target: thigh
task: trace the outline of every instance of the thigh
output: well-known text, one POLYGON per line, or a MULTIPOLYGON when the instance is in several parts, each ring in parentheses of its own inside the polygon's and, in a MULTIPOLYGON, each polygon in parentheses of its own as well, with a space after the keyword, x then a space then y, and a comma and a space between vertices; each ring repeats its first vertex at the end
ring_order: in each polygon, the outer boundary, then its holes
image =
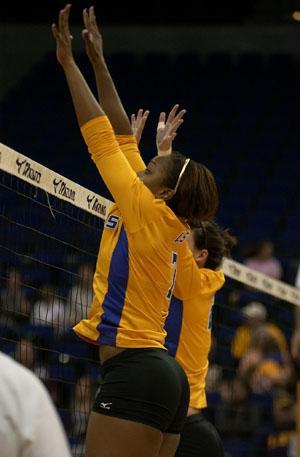
POLYGON ((163 439, 163 434, 158 430, 147 425, 123 419, 108 416, 92 412, 89 419, 86 440, 86 457, 153 457, 158 457, 163 439))
POLYGON ((174 457, 180 440, 180 435, 178 434, 164 433, 163 437, 163 441, 158 455, 160 457, 174 457))
POLYGON ((176 457, 224 457, 224 451, 222 443, 218 433, 214 426, 200 414, 188 417, 184 426, 179 445, 176 453, 176 457))

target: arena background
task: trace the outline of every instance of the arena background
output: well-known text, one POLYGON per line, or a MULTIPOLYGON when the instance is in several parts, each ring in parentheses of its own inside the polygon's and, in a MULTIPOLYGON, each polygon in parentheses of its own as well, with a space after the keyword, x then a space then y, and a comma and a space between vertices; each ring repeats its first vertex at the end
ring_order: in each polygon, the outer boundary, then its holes
MULTIPOLYGON (((101 24, 108 63, 128 114, 141 107, 152 112, 140 147, 146 159, 153 157, 155 128, 159 111, 168 111, 175 102, 187 109, 186 119, 174 146, 196 160, 206 163, 216 175, 221 198, 218 222, 232 231, 240 241, 232 257, 241 264, 254 254, 257 242, 268 241, 274 244, 274 254, 282 269, 281 281, 295 285, 300 255, 299 117, 300 109, 300 24, 292 17, 300 2, 284 0, 239 2, 189 1, 181 5, 170 2, 95 4, 97 16, 101 24)), ((66 428, 75 457, 83 455, 86 421, 99 376, 96 353, 89 346, 77 341, 70 330, 70 324, 84 314, 91 292, 91 282, 103 220, 86 211, 46 193, 2 170, 0 180, 1 247, 0 268, 0 348, 37 373, 48 387, 66 428), (59 312, 54 319, 55 309, 62 307, 70 313, 59 312), (39 313, 43 307, 51 310, 50 316, 39 313)), ((110 197, 87 153, 79 132, 62 70, 55 60, 55 47, 50 28, 64 2, 52 2, 38 7, 28 2, 20 7, 8 4, 1 7, 0 32, 1 51, 0 96, 1 110, 0 141, 14 150, 106 198, 110 197)), ((208 416, 216 425, 224 441, 227 456, 295 456, 294 444, 297 360, 292 360, 282 347, 271 346, 272 357, 287 375, 280 387, 269 384, 262 386, 258 378, 246 383, 241 375, 242 357, 235 357, 233 343, 237 328, 246 323, 242 308, 253 301, 262 303, 267 313, 265 324, 281 330, 289 349, 294 327, 294 304, 268 293, 251 289, 232 278, 216 298, 213 329, 214 339, 208 383, 208 416)), ((73 5, 71 24, 76 57, 94 90, 95 86, 80 36, 82 1, 73 5)))

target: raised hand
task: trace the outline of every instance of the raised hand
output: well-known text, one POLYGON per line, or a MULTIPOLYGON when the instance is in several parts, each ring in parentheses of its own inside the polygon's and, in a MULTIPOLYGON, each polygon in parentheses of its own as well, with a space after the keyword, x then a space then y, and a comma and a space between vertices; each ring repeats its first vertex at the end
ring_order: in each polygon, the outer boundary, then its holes
POLYGON ((177 134, 177 130, 184 121, 183 118, 187 110, 182 110, 177 113, 179 106, 177 103, 171 110, 168 116, 166 122, 166 115, 164 112, 160 113, 159 120, 157 128, 156 142, 158 153, 158 155, 169 155, 172 151, 172 143, 175 138, 177 134))
POLYGON ((54 22, 51 27, 53 35, 56 41, 57 46, 56 53, 57 59, 59 63, 63 66, 69 62, 73 62, 73 58, 71 42, 72 38, 69 28, 69 17, 71 6, 72 5, 68 4, 59 12, 58 27, 54 22))
POLYGON ((92 65, 95 65, 99 59, 103 59, 103 43, 102 36, 99 29, 97 25, 96 18, 93 6, 88 9, 85 8, 83 11, 83 19, 85 28, 83 31, 83 37, 85 42, 86 50, 87 54, 92 65))
POLYGON ((139 109, 137 115, 133 114, 131 116, 131 125, 133 134, 135 137, 138 145, 140 142, 141 138, 144 127, 150 112, 146 110, 147 111, 143 111, 143 109, 139 109))

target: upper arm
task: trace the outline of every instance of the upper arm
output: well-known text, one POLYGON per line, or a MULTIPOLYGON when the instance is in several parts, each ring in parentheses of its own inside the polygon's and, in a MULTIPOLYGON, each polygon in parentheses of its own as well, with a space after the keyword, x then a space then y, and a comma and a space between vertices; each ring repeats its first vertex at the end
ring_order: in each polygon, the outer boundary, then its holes
POLYGON ((143 171, 146 167, 146 166, 142 158, 134 135, 115 135, 120 148, 128 161, 130 165, 135 172, 143 171))
POLYGON ((153 220, 153 211, 155 208, 155 198, 148 188, 144 185, 130 165, 120 148, 118 144, 111 126, 106 116, 101 116, 94 119, 83 126, 81 130, 93 159, 104 181, 111 193, 121 213, 125 224, 132 230, 136 230, 146 222, 153 220))

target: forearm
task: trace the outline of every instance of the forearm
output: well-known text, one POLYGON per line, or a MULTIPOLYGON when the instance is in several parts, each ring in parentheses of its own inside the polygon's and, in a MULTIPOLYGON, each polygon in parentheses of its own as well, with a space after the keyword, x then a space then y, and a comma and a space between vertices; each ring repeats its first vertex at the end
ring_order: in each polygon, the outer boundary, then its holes
POLYGON ((101 108, 86 82, 78 67, 74 61, 70 61, 62 66, 67 80, 73 103, 78 121, 80 127, 92 119, 105 114, 102 108, 101 108))
POLYGON ((136 173, 145 170, 146 166, 142 158, 136 142, 135 138, 132 134, 130 135, 115 135, 121 150, 132 168, 136 173))
POLYGON ((93 65, 96 81, 99 101, 110 121, 114 130, 115 134, 126 135, 132 134, 132 128, 117 91, 106 64, 104 58, 99 58, 93 65))

